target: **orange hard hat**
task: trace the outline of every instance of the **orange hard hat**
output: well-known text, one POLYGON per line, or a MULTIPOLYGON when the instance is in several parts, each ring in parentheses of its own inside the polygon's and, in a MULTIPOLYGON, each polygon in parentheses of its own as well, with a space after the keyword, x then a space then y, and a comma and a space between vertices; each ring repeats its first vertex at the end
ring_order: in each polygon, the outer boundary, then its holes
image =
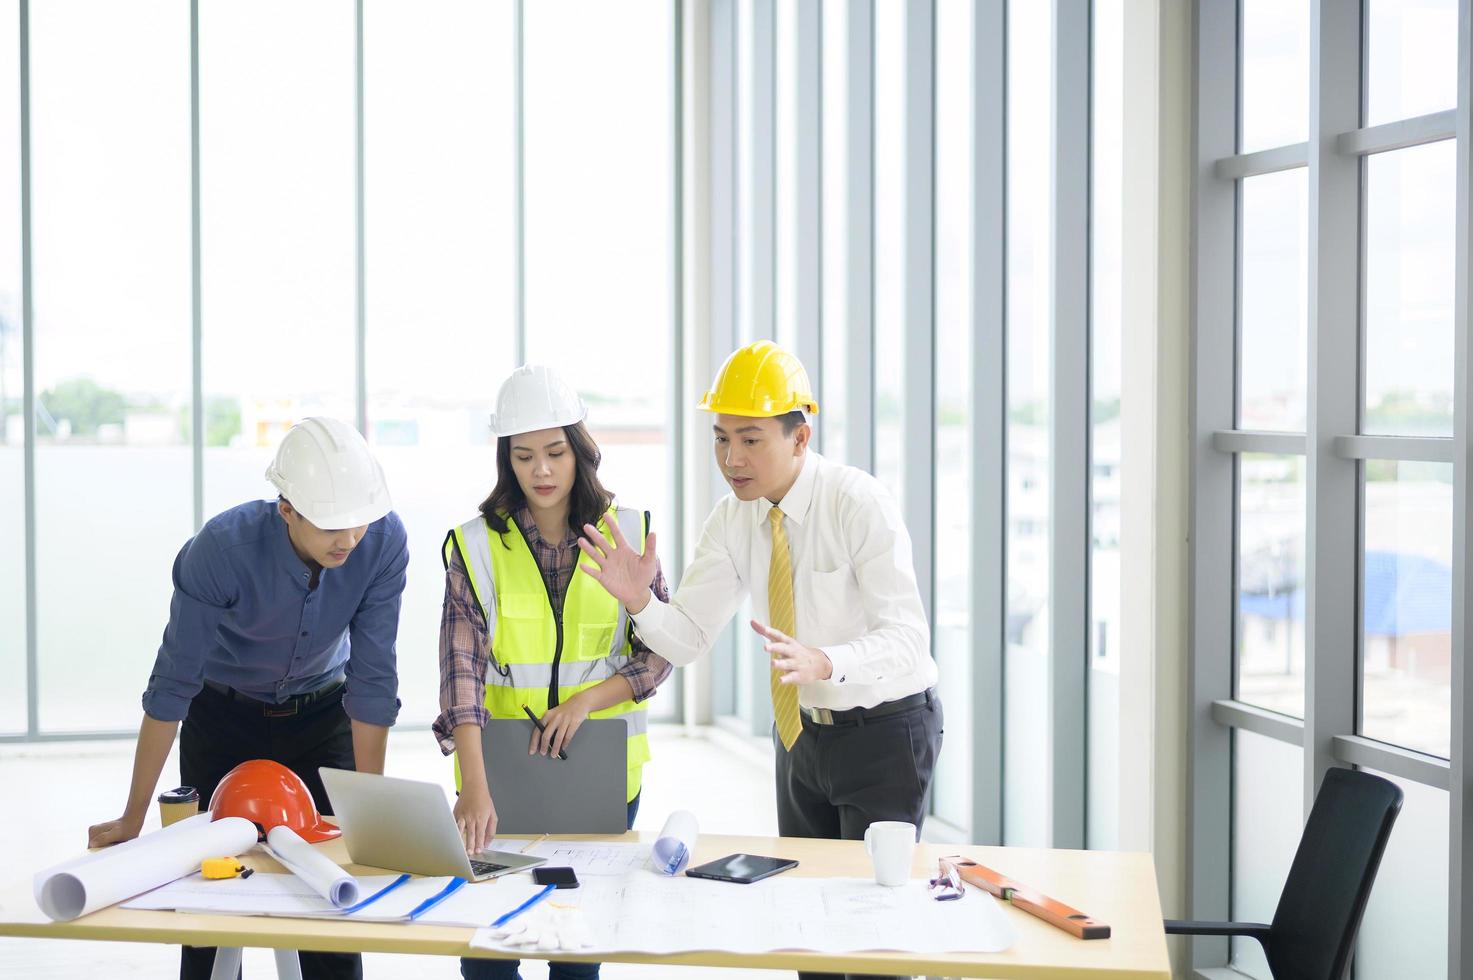
POLYGON ((257 825, 262 836, 277 826, 286 826, 311 844, 338 837, 341 832, 336 826, 323 820, 303 779, 290 769, 272 760, 258 759, 241 763, 224 776, 211 796, 209 808, 213 820, 234 816, 246 819, 257 825))

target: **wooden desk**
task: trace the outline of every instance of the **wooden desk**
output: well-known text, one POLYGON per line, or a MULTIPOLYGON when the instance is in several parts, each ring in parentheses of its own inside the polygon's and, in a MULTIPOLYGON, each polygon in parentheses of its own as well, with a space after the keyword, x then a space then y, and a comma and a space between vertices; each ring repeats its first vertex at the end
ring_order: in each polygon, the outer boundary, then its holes
MULTIPOLYGON (((932 877, 938 856, 961 853, 1087 912, 1112 926, 1112 939, 1082 942, 1020 911, 1002 906, 1017 928, 1018 942, 1003 953, 926 955, 881 952, 834 955, 797 951, 760 954, 696 953, 673 955, 618 954, 583 957, 555 953, 538 958, 771 969, 1063 980, 1104 980, 1171 977, 1153 864, 1148 854, 921 844, 912 877, 932 877)), ((462 928, 265 917, 182 914, 108 908, 69 923, 49 922, 35 907, 28 878, 0 893, 0 936, 11 936, 350 952, 380 952, 497 958, 496 954, 466 946, 473 930, 462 928)), ((797 858, 801 865, 789 874, 816 876, 869 876, 871 864, 859 842, 702 835, 693 864, 739 851, 797 858)), ((263 871, 282 870, 271 858, 253 850, 243 861, 263 871)), ((321 845, 333 860, 347 861, 341 840, 321 845)), ((646 831, 595 840, 653 840, 655 835, 646 831)), ((356 873, 379 873, 383 870, 348 865, 356 873)))

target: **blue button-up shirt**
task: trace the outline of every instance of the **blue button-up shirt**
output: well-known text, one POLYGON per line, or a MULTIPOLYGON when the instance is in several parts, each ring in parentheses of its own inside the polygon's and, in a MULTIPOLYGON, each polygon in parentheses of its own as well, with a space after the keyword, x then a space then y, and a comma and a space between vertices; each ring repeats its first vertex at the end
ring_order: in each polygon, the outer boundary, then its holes
POLYGON ((407 536, 400 518, 393 512, 371 525, 341 568, 321 569, 316 587, 310 588, 312 571, 294 552, 275 500, 242 504, 213 517, 180 551, 174 563, 170 616, 143 701, 144 712, 161 721, 182 720, 205 679, 234 688, 257 699, 274 702, 321 687, 340 673, 346 673, 343 707, 351 719, 382 726, 393 725, 398 709, 395 641, 408 560, 407 536))

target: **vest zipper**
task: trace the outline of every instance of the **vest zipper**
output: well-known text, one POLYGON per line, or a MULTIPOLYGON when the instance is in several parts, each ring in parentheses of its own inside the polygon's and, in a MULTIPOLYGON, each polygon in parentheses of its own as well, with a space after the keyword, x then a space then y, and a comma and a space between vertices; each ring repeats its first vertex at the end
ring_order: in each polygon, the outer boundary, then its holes
MULTIPOLYGON (((549 603, 549 607, 554 613, 556 636, 556 643, 548 694, 548 709, 554 708, 560 703, 559 688, 560 662, 564 641, 563 610, 553 608, 551 589, 545 576, 539 575, 542 579, 549 603)), ((571 589, 571 577, 568 588, 571 589)))

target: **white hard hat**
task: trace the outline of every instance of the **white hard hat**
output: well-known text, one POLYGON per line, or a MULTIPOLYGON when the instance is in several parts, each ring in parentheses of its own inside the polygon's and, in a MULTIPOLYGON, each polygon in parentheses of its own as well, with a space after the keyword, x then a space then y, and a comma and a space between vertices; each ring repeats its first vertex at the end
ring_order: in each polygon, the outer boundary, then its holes
POLYGON ((577 393, 549 368, 537 365, 524 365, 513 372, 500 388, 495 411, 490 417, 490 426, 494 435, 500 437, 569 425, 585 420, 587 408, 577 393))
POLYGON ((345 423, 329 417, 311 417, 301 421, 285 435, 265 476, 302 516, 320 529, 331 530, 364 526, 384 517, 392 507, 383 471, 360 432, 345 423))

